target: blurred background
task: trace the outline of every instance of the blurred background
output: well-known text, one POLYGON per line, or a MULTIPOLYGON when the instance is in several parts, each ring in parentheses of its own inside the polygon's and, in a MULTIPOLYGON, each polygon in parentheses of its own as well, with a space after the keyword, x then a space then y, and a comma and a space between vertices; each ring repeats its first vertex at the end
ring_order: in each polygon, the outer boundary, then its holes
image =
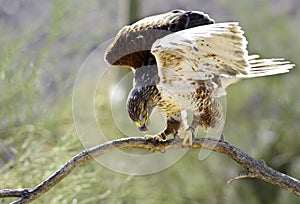
MULTIPOLYGON (((0 188, 14 188, 33 187, 49 176, 73 156, 84 149, 75 130, 72 113, 72 92, 77 74, 82 64, 92 51, 104 42, 112 38, 121 27, 143 17, 176 9, 204 11, 218 22, 231 21, 239 21, 246 33, 250 53, 259 53, 263 58, 276 57, 283 57, 297 65, 289 74, 246 80, 232 86, 228 89, 226 122, 224 133, 227 140, 256 158, 265 161, 269 166, 300 179, 300 94, 299 87, 300 43, 300 5, 298 0, 245 0, 241 1, 227 0, 173 0, 168 1, 152 0, 92 0, 88 1, 70 0, 37 1, 29 0, 0 0, 0 161, 0 188)), ((48 192, 33 203, 214 203, 249 203, 253 204, 266 203, 299 203, 299 198, 279 188, 255 179, 246 179, 227 184, 228 180, 245 170, 223 155, 214 153, 202 161, 198 161, 198 151, 189 151, 185 156, 168 169, 155 174, 144 176, 131 176, 114 172, 100 165, 94 160, 84 164, 48 192)), ((103 117, 102 126, 111 136, 110 140, 124 137, 113 122, 107 97, 110 93, 108 89, 97 95, 97 113, 103 117)), ((124 120, 129 120, 126 112, 118 114, 124 120)), ((2 199, 0 203, 8 203, 13 199, 2 199)), ((128 69, 120 67, 120 73, 126 73, 128 69)))

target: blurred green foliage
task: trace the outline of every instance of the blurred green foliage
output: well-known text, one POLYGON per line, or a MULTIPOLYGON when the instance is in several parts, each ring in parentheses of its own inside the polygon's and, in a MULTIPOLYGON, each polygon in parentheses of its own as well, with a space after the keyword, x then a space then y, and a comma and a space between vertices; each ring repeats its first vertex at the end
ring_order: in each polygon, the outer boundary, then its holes
MULTIPOLYGON (((0 68, 0 188, 12 188, 33 187, 49 176, 73 156, 84 149, 79 140, 73 124, 71 97, 75 78, 81 64, 92 50, 109 38, 125 23, 122 11, 126 10, 124 1, 91 1, 87 2, 66 0, 44 1, 35 2, 28 0, 21 1, 0 1, 0 27, 1 31, 0 68)), ((198 151, 189 151, 183 158, 166 170, 152 175, 142 176, 131 176, 119 174, 104 168, 94 161, 90 161, 76 170, 48 192, 40 197, 35 203, 252 203, 299 203, 299 198, 281 189, 257 180, 240 180, 229 185, 225 182, 244 170, 224 156, 213 153, 206 160, 198 161, 198 151)), ((296 177, 300 178, 300 142, 299 138, 300 126, 300 93, 298 87, 300 74, 297 66, 289 74, 242 81, 228 89, 227 106, 227 118, 224 133, 227 140, 276 169, 296 177)), ((141 14, 146 15, 177 8, 202 10, 223 21, 236 20, 240 22, 246 33, 251 53, 258 53, 263 57, 283 57, 300 66, 300 41, 299 37, 300 7, 292 1, 242 1, 238 3, 232 0, 224 1, 204 1, 190 0, 185 2, 177 1, 141 1, 141 14)), ((122 136, 112 122, 107 96, 97 96, 97 109, 102 116, 107 119, 104 123, 106 132, 111 130, 111 140, 122 136)), ((13 199, 2 199, 0 203, 7 203, 13 199)))

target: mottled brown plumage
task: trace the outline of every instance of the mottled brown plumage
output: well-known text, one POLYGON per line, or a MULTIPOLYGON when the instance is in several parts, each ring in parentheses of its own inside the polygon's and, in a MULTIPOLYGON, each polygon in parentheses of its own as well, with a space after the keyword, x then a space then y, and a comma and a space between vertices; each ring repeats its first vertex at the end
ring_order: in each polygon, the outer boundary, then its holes
MULTIPOLYGON (((153 108, 157 106, 161 106, 165 101, 161 101, 161 97, 156 85, 159 81, 157 70, 157 64, 154 56, 152 55, 151 50, 152 44, 158 39, 171 33, 192 27, 215 23, 214 20, 202 12, 196 11, 173 10, 169 12, 162 14, 145 18, 129 26, 126 26, 119 31, 111 44, 107 49, 105 59, 106 57, 107 62, 113 65, 128 66, 132 68, 134 72, 134 86, 128 98, 127 107, 130 118, 135 122, 140 123, 139 129, 143 131, 147 129, 145 124, 143 124, 145 117, 152 112, 153 108)), ((167 128, 160 134, 164 139, 166 135, 176 134, 181 124, 181 113, 175 113, 167 114, 167 128)))
POLYGON ((222 107, 218 99, 226 94, 225 87, 243 78, 251 78, 288 72, 294 65, 282 59, 258 59, 259 55, 248 55, 247 46, 247 41, 241 28, 237 23, 217 23, 201 12, 176 10, 164 14, 148 17, 137 22, 130 26, 126 26, 119 31, 111 45, 107 48, 106 59, 111 65, 130 66, 135 74, 133 89, 130 94, 127 105, 129 116, 142 131, 147 130, 146 125, 149 116, 155 106, 167 116, 167 128, 153 137, 158 140, 165 139, 168 134, 176 135, 178 132, 185 137, 184 144, 188 138, 191 144, 195 129, 200 125, 204 130, 212 130, 217 133, 221 133, 224 123, 224 117, 222 107), (193 121, 188 127, 185 116, 186 110, 193 111, 193 121))
POLYGON ((171 33, 197 26, 210 24, 215 22, 208 15, 198 11, 192 11, 174 10, 169 12, 162 14, 149 17, 142 19, 131 25, 123 27, 117 34, 110 46, 107 49, 105 57, 109 64, 123 66, 129 66, 136 69, 142 66, 146 60, 152 56, 151 52, 151 48, 153 44, 156 40, 165 36, 171 33))
POLYGON ((247 46, 247 41, 241 28, 236 22, 226 22, 196 27, 170 34, 154 42, 151 51, 155 56, 158 68, 158 74, 160 81, 157 86, 162 98, 163 104, 160 108, 169 114, 175 111, 184 110, 188 110, 192 111, 195 117, 189 128, 181 130, 181 134, 185 135, 191 143, 195 128, 199 125, 203 128, 207 130, 221 135, 224 122, 224 117, 222 107, 218 100, 222 97, 226 95, 226 87, 240 79, 257 77, 285 73, 289 71, 294 65, 283 59, 259 59, 257 55, 248 55, 247 46))
POLYGON ((216 129, 221 129, 224 124, 225 120, 225 119, 222 112, 222 107, 219 101, 213 98, 212 95, 214 91, 214 87, 215 83, 218 86, 222 86, 221 81, 219 76, 212 76, 214 77, 209 80, 197 80, 195 86, 197 85, 198 87, 195 91, 195 95, 192 96, 192 97, 196 104, 198 101, 198 107, 196 111, 200 113, 199 118, 199 124, 203 129, 207 131, 209 128, 216 129))

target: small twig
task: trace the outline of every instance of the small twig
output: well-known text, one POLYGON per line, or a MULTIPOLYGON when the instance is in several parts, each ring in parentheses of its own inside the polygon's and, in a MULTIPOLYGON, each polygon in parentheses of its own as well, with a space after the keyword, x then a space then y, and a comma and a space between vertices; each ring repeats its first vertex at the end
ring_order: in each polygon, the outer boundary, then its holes
POLYGON ((250 172, 245 172, 247 173, 242 173, 239 175, 227 181, 228 184, 232 183, 232 182, 240 179, 249 178, 257 178, 257 175, 250 172))
POLYGON ((182 140, 178 139, 174 140, 168 140, 157 145, 152 142, 141 137, 131 137, 107 142, 79 153, 71 159, 52 175, 34 188, 18 189, 8 189, 0 190, 0 198, 9 197, 20 197, 20 199, 14 202, 14 204, 21 203, 28 203, 36 199, 46 192, 74 170, 76 168, 87 161, 93 158, 118 149, 139 148, 148 149, 154 151, 164 151, 170 149, 181 149, 183 148, 198 149, 202 148, 225 154, 246 169, 248 173, 235 177, 228 182, 242 178, 257 178, 282 188, 300 197, 300 181, 287 175, 277 171, 268 166, 262 161, 257 160, 233 145, 223 140, 219 140, 211 138, 196 138, 191 146, 182 146, 182 140))

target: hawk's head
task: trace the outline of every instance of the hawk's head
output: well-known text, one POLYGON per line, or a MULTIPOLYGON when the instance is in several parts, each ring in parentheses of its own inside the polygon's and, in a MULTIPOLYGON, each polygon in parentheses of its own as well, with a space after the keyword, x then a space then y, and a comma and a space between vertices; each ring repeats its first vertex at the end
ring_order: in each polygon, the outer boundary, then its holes
POLYGON ((147 131, 147 124, 150 116, 154 107, 156 106, 159 99, 159 94, 157 89, 155 85, 150 85, 152 86, 140 87, 136 87, 132 90, 127 103, 128 112, 130 117, 140 131, 147 131))

